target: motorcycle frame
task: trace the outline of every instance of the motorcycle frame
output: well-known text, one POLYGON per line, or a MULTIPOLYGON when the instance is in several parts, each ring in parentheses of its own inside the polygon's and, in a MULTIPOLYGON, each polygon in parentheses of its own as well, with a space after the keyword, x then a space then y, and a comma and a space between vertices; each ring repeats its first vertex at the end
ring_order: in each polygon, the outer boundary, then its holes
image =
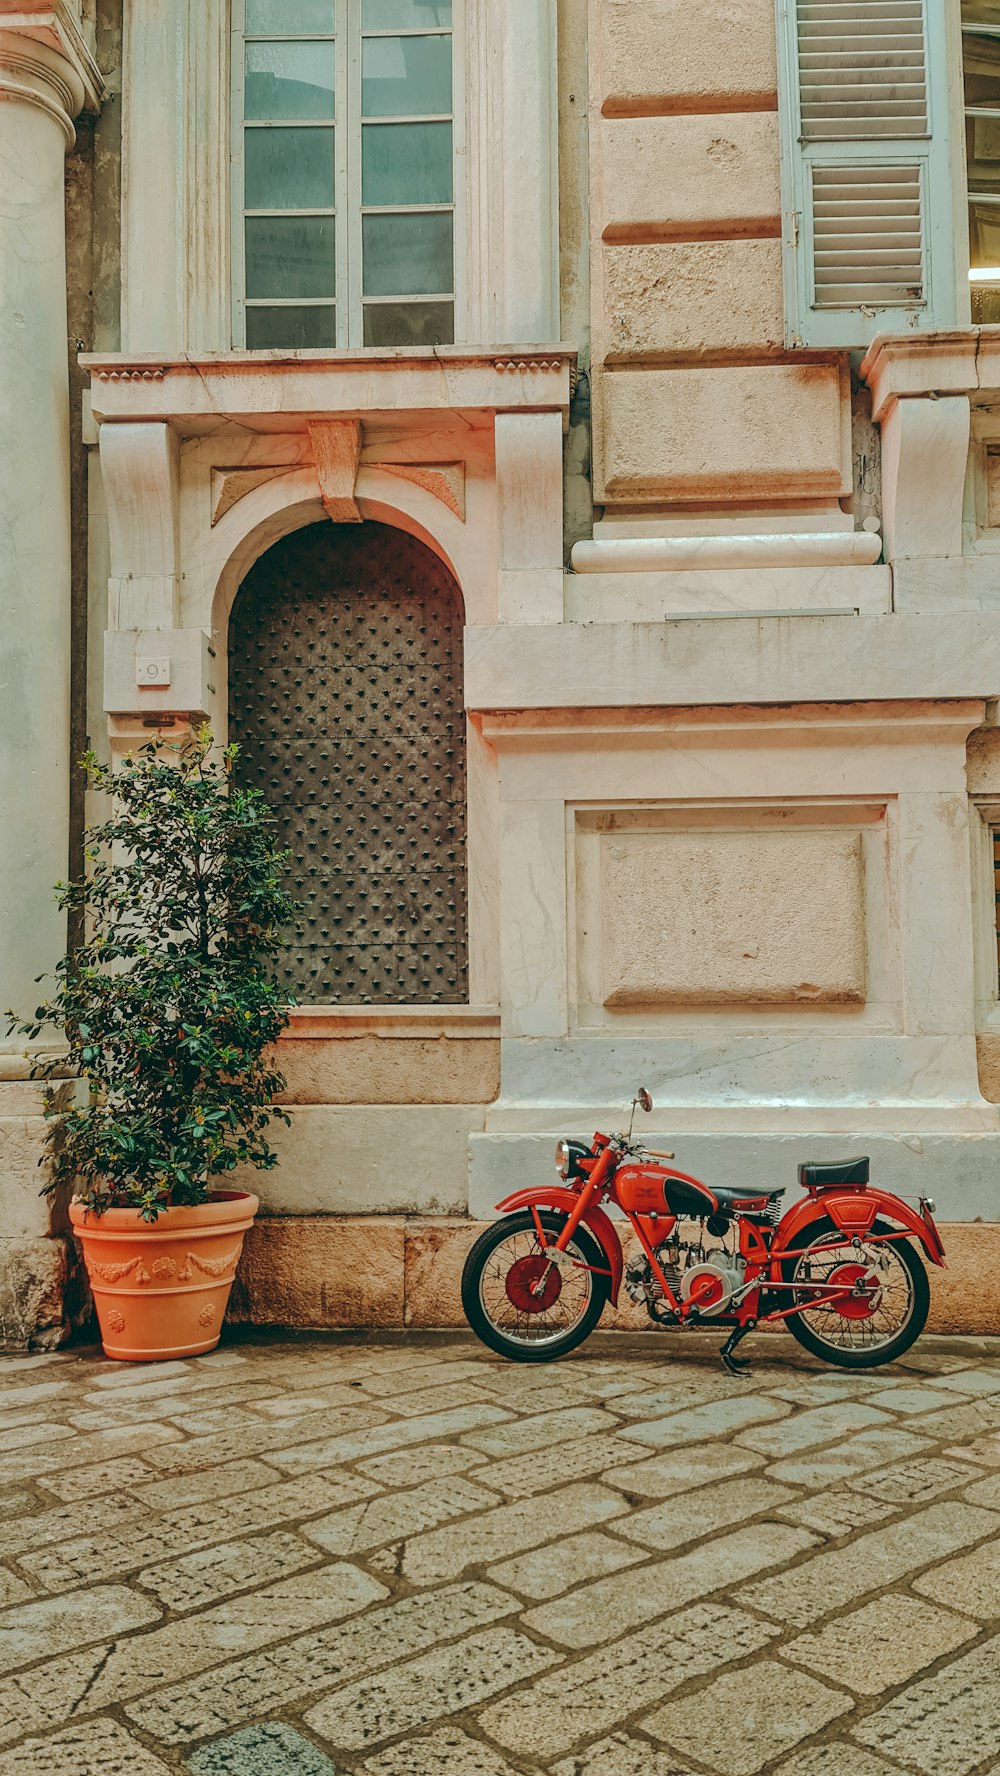
MULTIPOLYGON (((854 1240, 864 1238, 867 1244, 885 1244, 915 1236, 934 1265, 945 1267, 942 1241, 929 1209, 922 1199, 919 1212, 893 1193, 871 1186, 814 1186, 783 1215, 770 1241, 747 1209, 734 1214, 747 1275, 733 1312, 702 1313, 696 1302, 679 1299, 670 1286, 656 1257, 656 1247, 670 1236, 680 1217, 667 1210, 641 1214, 620 1203, 614 1188, 620 1158, 605 1136, 597 1135, 587 1177, 576 1183, 522 1189, 495 1205, 501 1213, 529 1207, 542 1251, 564 1253, 581 1222, 593 1233, 607 1261, 607 1268, 572 1260, 575 1266, 608 1278, 608 1295, 616 1306, 625 1264, 618 1229, 600 1205, 605 1197, 621 1209, 637 1237, 659 1287, 666 1308, 678 1323, 743 1324, 752 1319, 760 1323, 781 1320, 800 1310, 804 1293, 810 1291, 810 1306, 829 1305, 842 1298, 847 1291, 821 1283, 784 1281, 783 1265, 806 1249, 793 1243, 817 1220, 831 1219, 842 1238, 830 1242, 829 1250, 852 1249, 854 1240), (544 1207, 567 1213, 567 1221, 553 1244, 543 1228, 538 1211, 544 1207), (794 1292, 793 1304, 761 1314, 756 1311, 761 1291, 794 1292), (870 1231, 880 1213, 902 1224, 901 1229, 873 1235, 870 1231)), ((701 1180, 668 1167, 661 1167, 665 1186, 673 1179, 704 1192, 708 1214, 719 1208, 717 1197, 701 1180)))

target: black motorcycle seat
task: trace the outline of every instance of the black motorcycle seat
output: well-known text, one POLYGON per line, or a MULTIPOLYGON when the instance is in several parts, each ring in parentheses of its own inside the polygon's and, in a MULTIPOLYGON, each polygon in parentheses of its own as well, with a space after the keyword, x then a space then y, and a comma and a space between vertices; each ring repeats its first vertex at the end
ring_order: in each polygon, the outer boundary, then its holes
POLYGON ((720 1207, 730 1207, 737 1203, 743 1203, 765 1199, 769 1201, 783 1193, 784 1185, 766 1189, 759 1189, 749 1186, 736 1188, 723 1186, 713 1186, 713 1192, 717 1199, 720 1207))
POLYGON ((870 1160, 866 1155, 841 1162, 806 1162, 799 1166, 799 1183, 804 1187, 865 1186, 869 1183, 870 1160))

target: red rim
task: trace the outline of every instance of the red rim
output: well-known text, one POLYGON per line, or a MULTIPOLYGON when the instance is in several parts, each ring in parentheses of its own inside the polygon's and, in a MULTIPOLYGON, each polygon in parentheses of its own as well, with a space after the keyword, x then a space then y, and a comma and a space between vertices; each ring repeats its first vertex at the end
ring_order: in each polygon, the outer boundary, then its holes
MULTIPOLYGON (((859 1320, 871 1318, 881 1302, 882 1291, 879 1284, 869 1282, 864 1295, 846 1294, 831 1305, 838 1315, 848 1320, 859 1320)), ((870 1276, 870 1266, 855 1262, 841 1264, 826 1278, 826 1288, 852 1290, 870 1276)))
POLYGON ((505 1281, 505 1290, 508 1298, 518 1311, 531 1314, 547 1311, 559 1297, 562 1285, 562 1279, 558 1266, 539 1252, 517 1260, 509 1269, 505 1281), (537 1292, 533 1291, 544 1276, 544 1282, 537 1292))

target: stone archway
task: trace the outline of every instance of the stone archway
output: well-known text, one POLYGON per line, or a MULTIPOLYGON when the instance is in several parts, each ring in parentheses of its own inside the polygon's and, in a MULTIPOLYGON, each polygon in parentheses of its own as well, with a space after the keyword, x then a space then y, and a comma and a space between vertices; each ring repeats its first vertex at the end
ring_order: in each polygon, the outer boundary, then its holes
POLYGON ((229 630, 229 737, 238 744, 237 781, 262 789, 273 807, 282 841, 291 851, 290 885, 303 908, 280 962, 281 975, 302 1003, 462 1003, 467 1001, 466 742, 462 687, 462 602, 458 585, 438 555, 413 536, 377 522, 351 527, 325 521, 291 532, 261 555, 245 577, 232 609, 229 630))

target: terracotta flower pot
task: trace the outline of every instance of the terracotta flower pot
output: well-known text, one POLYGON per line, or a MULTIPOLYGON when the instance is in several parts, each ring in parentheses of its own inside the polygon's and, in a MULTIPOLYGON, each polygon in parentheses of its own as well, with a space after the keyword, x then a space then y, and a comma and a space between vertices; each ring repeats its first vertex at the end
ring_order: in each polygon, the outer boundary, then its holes
POLYGON ((152 1224, 144 1222, 136 1209, 112 1208, 97 1216, 75 1201, 70 1204, 70 1218, 82 1245, 106 1355, 116 1360, 149 1361, 192 1356, 215 1348, 245 1235, 260 1204, 253 1194, 233 1190, 216 1192, 204 1205, 167 1208, 152 1224))

